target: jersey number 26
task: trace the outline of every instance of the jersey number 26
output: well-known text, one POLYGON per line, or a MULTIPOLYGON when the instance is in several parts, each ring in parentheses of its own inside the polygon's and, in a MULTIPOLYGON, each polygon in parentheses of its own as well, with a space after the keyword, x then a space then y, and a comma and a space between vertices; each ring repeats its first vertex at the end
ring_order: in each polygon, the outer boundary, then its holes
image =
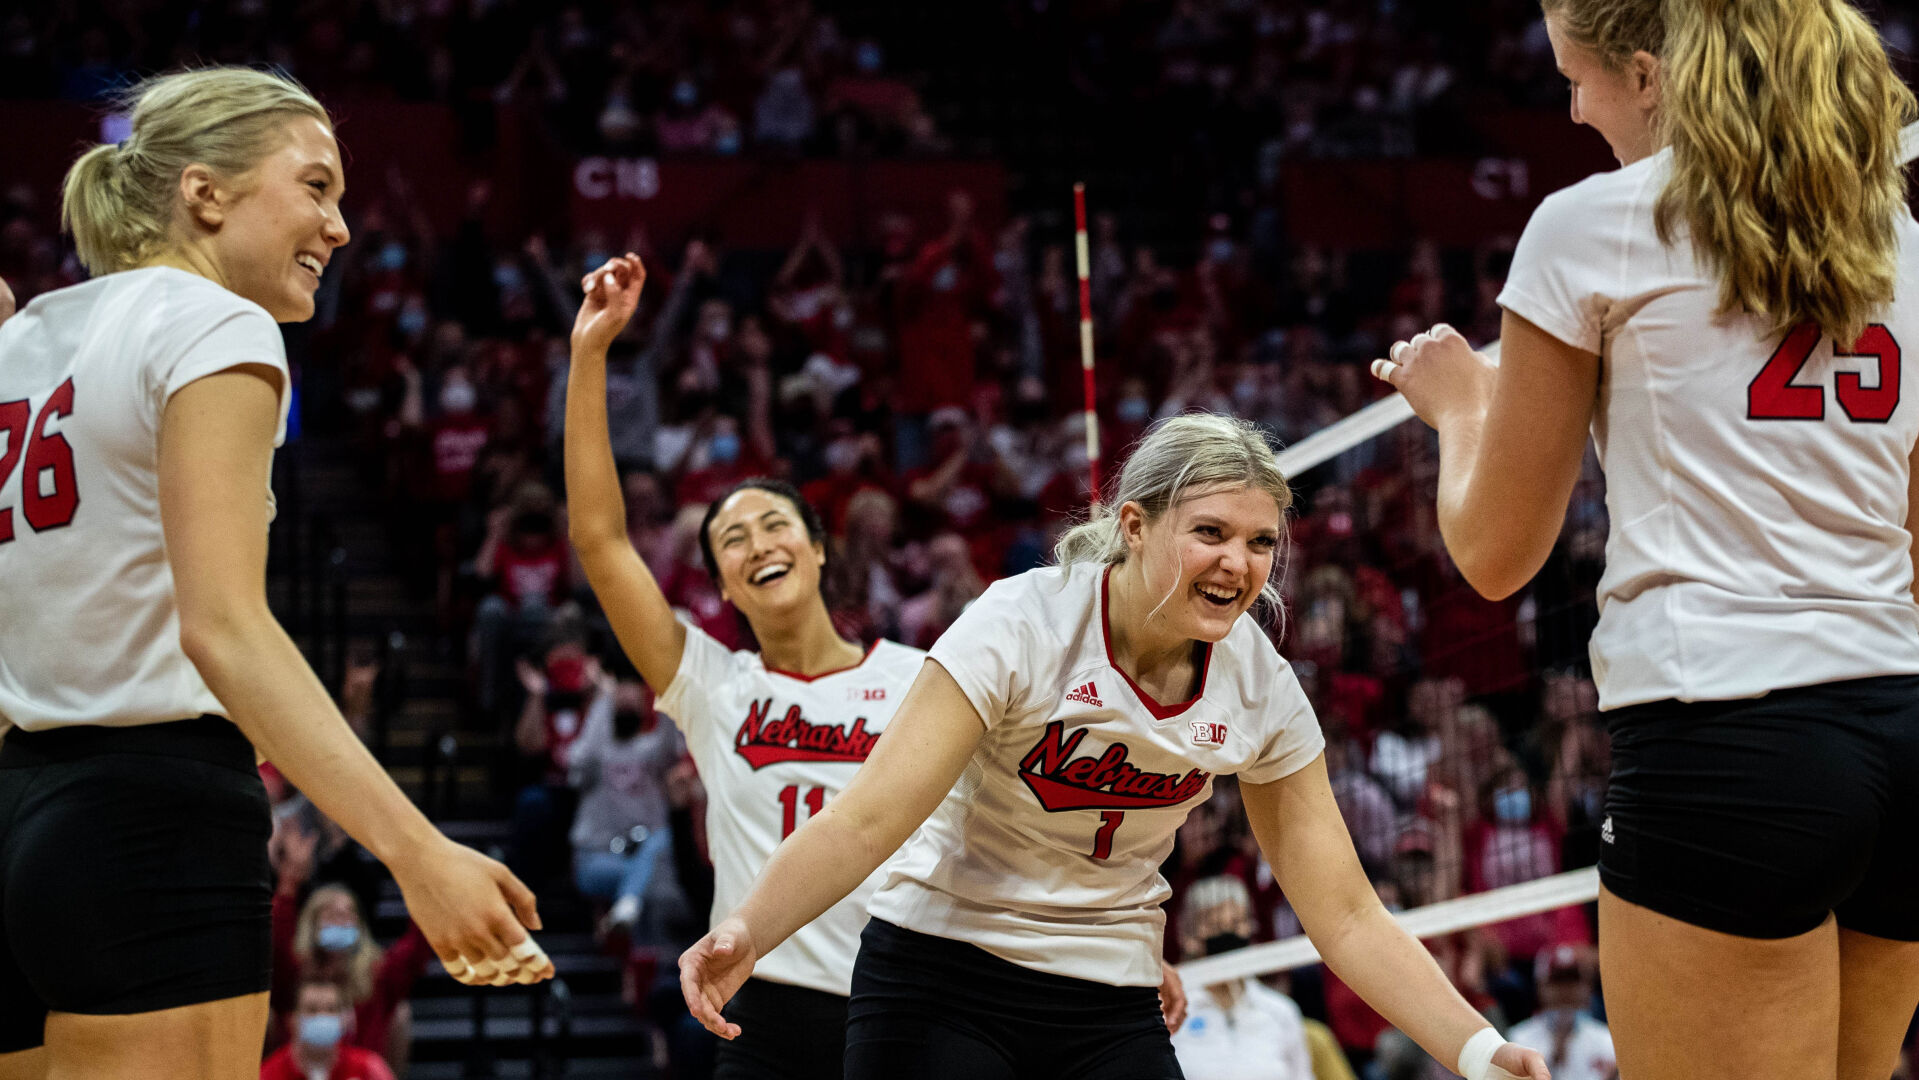
MULTIPOLYGON (((43 532, 70 524, 79 503, 73 450, 62 434, 45 432, 50 417, 63 418, 71 415, 74 405, 74 386, 70 377, 53 392, 34 419, 28 399, 0 402, 0 436, 6 449, 0 453, 0 486, 4 485, 24 456, 25 466, 21 484, 21 505, 26 521, 35 532, 43 532), (42 491, 49 472, 51 492, 42 491)), ((0 545, 10 542, 16 537, 12 506, 0 506, 0 545)))
MULTIPOLYGON (((1818 326, 1806 322, 1793 329, 1748 387, 1748 420, 1823 420, 1826 398, 1823 386, 1794 384, 1794 380, 1822 338, 1818 326)), ((1835 377, 1835 396, 1849 419, 1855 423, 1887 423, 1900 402, 1902 358, 1900 346, 1885 326, 1875 324, 1868 326, 1849 350, 1835 350, 1836 357, 1874 357, 1878 363, 1877 386, 1867 387, 1857 372, 1839 372, 1835 377)))

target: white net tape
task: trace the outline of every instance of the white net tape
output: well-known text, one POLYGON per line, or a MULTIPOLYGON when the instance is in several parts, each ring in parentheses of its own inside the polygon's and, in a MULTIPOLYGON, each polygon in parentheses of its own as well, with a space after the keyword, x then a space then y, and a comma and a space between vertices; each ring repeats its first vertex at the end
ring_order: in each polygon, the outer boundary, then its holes
MULTIPOLYGON (((1433 904, 1398 914, 1398 922, 1416 938, 1426 939, 1596 900, 1598 890, 1597 870, 1589 867, 1433 904)), ((1277 457, 1283 475, 1291 478, 1328 461, 1415 416, 1404 397, 1396 393, 1371 404, 1278 453, 1277 457)), ((1318 952, 1304 935, 1180 964, 1179 972, 1188 985, 1203 986, 1307 966, 1319 960, 1318 952)), ((1919 156, 1919 124, 1912 124, 1902 132, 1902 161, 1909 163, 1919 156)), ((1480 351, 1497 360, 1500 342, 1494 341, 1480 351)))

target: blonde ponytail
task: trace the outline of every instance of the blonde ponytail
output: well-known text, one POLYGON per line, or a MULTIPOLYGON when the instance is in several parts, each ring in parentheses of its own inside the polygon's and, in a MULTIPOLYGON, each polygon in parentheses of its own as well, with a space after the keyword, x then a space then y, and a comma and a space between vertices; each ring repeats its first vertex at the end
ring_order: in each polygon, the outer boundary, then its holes
POLYGON ((167 245, 182 170, 199 163, 228 178, 242 175, 279 146, 289 119, 311 117, 332 128, 327 112, 301 85, 286 76, 240 67, 216 67, 181 72, 149 79, 123 94, 120 105, 131 113, 131 135, 119 145, 98 145, 86 151, 69 170, 62 185, 61 227, 73 237, 80 260, 95 275, 139 266, 167 245))
POLYGON ((1659 235, 1669 245, 1684 233, 1701 261, 1721 278, 1720 310, 1763 316, 1773 336, 1802 323, 1815 323, 1836 342, 1851 343, 1894 294, 1898 221, 1907 213, 1899 143, 1901 130, 1919 111, 1912 93, 1894 72, 1874 27, 1847 0, 1542 0, 1542 8, 1574 42, 1593 50, 1616 71, 1639 50, 1660 57, 1659 139, 1672 150, 1672 174, 1654 209, 1659 235))
POLYGON ((1774 335, 1805 322, 1815 323, 1836 342, 1852 343, 1895 294, 1898 220, 1907 213, 1899 144, 1901 128, 1915 117, 1915 98, 1892 69, 1876 30, 1844 0, 1664 0, 1665 43, 1661 124, 1673 152, 1673 174, 1655 209, 1660 236, 1669 243, 1684 227, 1698 255, 1721 274, 1720 310, 1749 312, 1766 318, 1774 335))

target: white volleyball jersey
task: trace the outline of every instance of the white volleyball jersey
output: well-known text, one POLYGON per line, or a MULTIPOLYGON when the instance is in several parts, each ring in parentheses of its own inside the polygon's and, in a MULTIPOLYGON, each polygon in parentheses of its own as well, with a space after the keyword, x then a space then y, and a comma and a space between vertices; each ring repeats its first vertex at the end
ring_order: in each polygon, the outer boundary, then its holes
MULTIPOLYGON (((859 665, 809 678, 766 668, 758 652, 729 650, 705 632, 689 624, 681 664, 672 682, 658 698, 657 707, 680 727, 708 794, 707 837, 716 876, 711 919, 716 922, 738 906, 778 844, 841 792, 863 762, 924 664, 924 652, 886 640, 877 641, 859 665)), ((866 919, 866 903, 880 876, 877 870, 859 888, 756 962, 755 977, 848 996, 852 969, 866 919)))
POLYGON ((167 267, 115 273, 37 297, 0 328, 0 728, 40 730, 73 723, 122 727, 226 712, 181 649, 173 579, 161 530, 157 459, 162 415, 172 395, 199 378, 241 365, 269 365, 281 374, 278 446, 285 434, 288 368, 279 327, 264 309, 207 279, 167 267))
POLYGON ((1919 607, 1912 598, 1911 538, 1905 529, 1910 456, 1919 433, 1919 224, 1901 214, 1896 299, 1858 341, 1838 350, 1811 325, 1768 337, 1764 321, 1744 314, 1716 315, 1720 278, 1699 262, 1682 227, 1672 246, 1659 242, 1652 211, 1672 168, 1670 151, 1586 180, 1545 199, 1518 244, 1500 304, 1568 344, 1603 357, 1602 387, 1592 429, 1606 477, 1611 529, 1591 651, 1602 709, 1671 698, 1688 701, 1754 697, 1776 689, 1879 675, 1919 673, 1919 607))
POLYGON ((1188 988, 1188 1018, 1171 1040, 1183 1073, 1197 1080, 1315 1080, 1301 1010, 1289 997, 1249 977, 1240 982, 1240 994, 1231 1009, 1224 1008, 1206 987, 1188 988))
POLYGON ((1241 617, 1225 639, 1205 651, 1198 693, 1188 701, 1165 706, 1149 698, 1112 659, 1105 616, 1107 575, 1103 567, 1037 569, 993 584, 937 642, 929 654, 954 677, 986 725, 980 744, 951 794, 893 860, 869 909, 874 916, 922 933, 965 941, 1027 968, 1113 985, 1159 986, 1164 900, 1171 890, 1158 871, 1190 809, 1207 798, 1215 775, 1236 774, 1254 784, 1275 781, 1310 763, 1324 747, 1318 724, 1292 671, 1250 616, 1241 617))

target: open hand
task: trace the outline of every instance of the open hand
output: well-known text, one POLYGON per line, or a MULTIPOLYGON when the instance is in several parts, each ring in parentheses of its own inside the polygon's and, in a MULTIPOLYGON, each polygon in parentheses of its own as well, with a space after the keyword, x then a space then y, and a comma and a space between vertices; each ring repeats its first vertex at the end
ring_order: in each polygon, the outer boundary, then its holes
POLYGON ((737 917, 728 917, 684 953, 679 960, 682 992, 691 1015, 717 1036, 731 1040, 740 1034, 740 1027, 726 1020, 720 1012, 750 975, 758 956, 746 924, 737 917))
POLYGON ((630 252, 625 255, 610 259, 600 268, 589 272, 581 281, 585 296, 572 332, 572 346, 577 353, 582 350, 604 354, 634 315, 646 277, 646 271, 638 256, 630 252))
POLYGON ((1163 978, 1159 991, 1162 1012, 1169 1034, 1178 1032, 1187 1015, 1187 1000, 1183 990, 1183 983, 1175 967, 1162 959, 1163 978))
POLYGON ((1507 1076, 1517 1080, 1550 1080, 1551 1075, 1541 1052, 1511 1042, 1507 1042, 1494 1053, 1490 1080, 1504 1080, 1507 1076))

